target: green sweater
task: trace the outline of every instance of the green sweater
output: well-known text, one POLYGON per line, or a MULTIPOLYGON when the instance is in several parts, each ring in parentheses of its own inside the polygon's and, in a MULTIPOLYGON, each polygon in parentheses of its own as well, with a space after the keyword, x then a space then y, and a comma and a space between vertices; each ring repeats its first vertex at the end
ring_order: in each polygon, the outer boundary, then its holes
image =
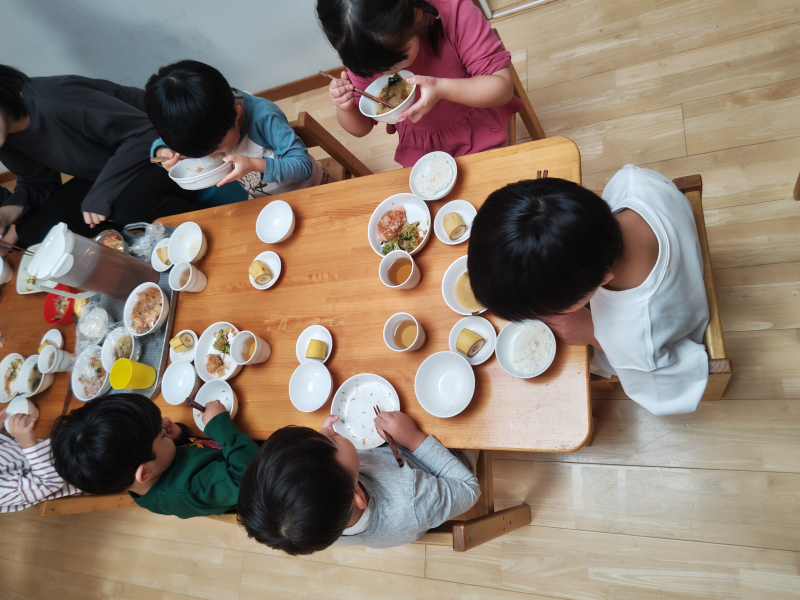
POLYGON ((143 496, 129 492, 138 505, 156 513, 176 516, 183 518, 222 514, 237 506, 240 482, 249 464, 258 451, 258 446, 250 437, 240 431, 230 418, 229 413, 225 412, 214 417, 205 427, 205 433, 221 445, 221 450, 193 447, 177 447, 174 461, 143 496))

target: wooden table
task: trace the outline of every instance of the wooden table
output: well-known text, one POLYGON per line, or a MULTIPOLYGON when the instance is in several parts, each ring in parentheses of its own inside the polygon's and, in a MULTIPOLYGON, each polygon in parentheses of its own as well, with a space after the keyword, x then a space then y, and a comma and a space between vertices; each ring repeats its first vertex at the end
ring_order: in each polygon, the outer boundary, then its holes
MULTIPOLYGON (((587 349, 558 343, 555 362, 543 375, 525 381, 505 374, 495 357, 475 368, 476 388, 472 402, 461 414, 447 420, 430 416, 419 404, 414 393, 414 376, 423 359, 436 352, 448 349, 449 331, 461 317, 446 306, 441 294, 441 279, 449 264, 467 252, 467 243, 448 247, 434 237, 415 258, 423 273, 420 285, 412 290, 391 290, 382 285, 377 274, 380 258, 367 243, 367 223, 377 204, 395 193, 408 192, 409 168, 290 193, 280 196, 294 209, 298 226, 289 241, 268 246, 257 239, 254 226, 259 212, 271 199, 260 199, 163 219, 165 224, 176 225, 189 220, 199 223, 208 238, 209 252, 197 265, 209 278, 205 291, 179 295, 175 331, 192 328, 198 335, 213 322, 225 320, 259 335, 272 345, 273 355, 266 364, 245 367, 231 382, 241 405, 235 422, 255 439, 264 439, 281 426, 296 424, 318 428, 330 409, 330 402, 313 414, 296 411, 288 398, 288 382, 296 366, 295 345, 299 335, 308 325, 323 324, 333 333, 334 349, 326 364, 333 376, 333 391, 351 375, 374 372, 388 379, 400 395, 401 407, 423 429, 450 447, 569 452, 582 447, 590 431, 587 349), (387 349, 381 333, 388 316, 403 311, 415 315, 428 335, 422 350, 400 354, 387 349), (258 291, 248 282, 247 267, 257 254, 270 248, 283 260, 279 282, 270 290, 258 291)), ((465 199, 479 207, 490 192, 510 182, 535 177, 537 170, 548 170, 550 176, 580 182, 580 158, 576 145, 566 138, 553 138, 456 159, 459 168, 457 185, 444 200, 428 203, 433 217, 448 199, 465 199)), ((33 353, 46 326, 40 315, 44 295, 18 297, 10 288, 0 304, 0 330, 6 334, 6 351, 33 353), (36 317, 9 321, 22 300, 36 306, 36 317)), ((61 410, 68 378, 61 374, 52 389, 39 397, 41 435, 61 410)), ((194 427, 189 408, 170 406, 160 397, 156 400, 168 417, 194 427)), ((506 323, 490 314, 483 314, 500 330, 506 323)), ((74 342, 67 330, 67 344, 74 342)))

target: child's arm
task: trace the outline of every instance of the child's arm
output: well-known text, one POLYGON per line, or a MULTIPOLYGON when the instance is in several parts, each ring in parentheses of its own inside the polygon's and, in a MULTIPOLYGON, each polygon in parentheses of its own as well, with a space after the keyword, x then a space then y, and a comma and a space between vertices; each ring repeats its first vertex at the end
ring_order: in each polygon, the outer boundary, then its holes
POLYGON ((364 115, 358 109, 354 94, 354 87, 350 81, 347 71, 343 71, 340 79, 332 80, 329 86, 329 94, 337 109, 337 121, 349 133, 357 137, 362 137, 368 134, 375 125, 375 121, 364 115))

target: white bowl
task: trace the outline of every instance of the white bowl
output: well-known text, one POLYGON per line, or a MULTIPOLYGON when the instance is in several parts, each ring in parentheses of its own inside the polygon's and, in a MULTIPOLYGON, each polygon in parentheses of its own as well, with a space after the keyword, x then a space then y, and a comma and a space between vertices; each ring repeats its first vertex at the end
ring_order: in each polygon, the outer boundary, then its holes
POLYGON ((25 397, 17 397, 9 403, 6 409, 6 418, 4 424, 4 426, 7 432, 9 429, 9 423, 12 416, 18 414, 24 414, 33 416, 34 418, 38 418, 39 414, 39 410, 36 405, 25 397))
POLYGON ((555 337, 549 327, 540 321, 536 320, 531 320, 518 323, 509 323, 503 328, 497 338, 496 351, 498 361, 503 369, 512 376, 524 379, 535 377, 545 372, 550 366, 554 359, 556 351, 556 342, 555 337), (541 367, 532 373, 523 373, 514 367, 511 359, 513 351, 513 346, 515 338, 521 327, 530 322, 537 322, 544 326, 552 342, 551 351, 549 357, 541 367))
POLYGON ((47 341, 59 349, 63 349, 64 345, 64 339, 62 333, 57 329, 51 329, 44 334, 39 343, 40 346, 47 341))
MULTIPOLYGON (((230 414, 231 420, 235 417, 238 411, 238 399, 234 391, 228 383, 220 379, 217 379, 204 384, 197 393, 195 400, 198 404, 205 406, 208 402, 215 400, 221 401, 230 414)), ((203 432, 205 426, 202 421, 202 413, 196 409, 192 408, 192 412, 196 426, 203 432)))
POLYGON ((20 396, 29 397, 45 390, 51 386, 55 378, 55 373, 42 374, 39 384, 35 389, 28 388, 28 378, 34 365, 38 369, 38 363, 39 355, 37 354, 27 358, 19 372, 18 377, 18 391, 20 396))
POLYGON ((368 240, 370 245, 379 256, 383 257, 382 244, 378 240, 377 226, 383 215, 391 209, 399 205, 404 206, 406 213, 406 219, 409 223, 420 222, 419 229, 425 235, 419 245, 409 254, 414 255, 424 247, 430 237, 431 229, 431 218, 430 211, 426 203, 412 194, 400 193, 392 196, 381 202, 372 214, 368 227, 368 240))
POLYGON ((410 189, 414 195, 427 201, 431 201, 438 200, 446 196, 454 187, 457 177, 457 165, 453 157, 445 152, 439 151, 435 151, 422 156, 415 164, 411 171, 409 178, 410 189), (451 176, 447 185, 435 194, 431 195, 423 193, 416 183, 415 178, 421 175, 426 175, 430 172, 432 159, 435 156, 441 156, 450 164, 451 170, 451 176))
POLYGON ((458 353, 445 351, 436 353, 428 357, 420 366, 416 373, 414 387, 417 398, 421 406, 430 414, 437 417, 446 418, 454 416, 460 413, 467 407, 471 400, 475 389, 475 377, 472 368, 464 356, 458 353))
POLYGON ((169 312, 169 301, 163 291, 157 284, 148 282, 137 286, 131 293, 125 303, 123 311, 123 321, 125 326, 131 330, 131 334, 136 337, 142 337, 151 334, 159 329, 166 319, 169 312), (138 294, 150 287, 158 289, 162 299, 162 308, 159 317, 153 326, 147 331, 143 333, 136 333, 133 328, 131 318, 134 307, 138 301, 138 294))
POLYGON ((486 308, 476 311, 471 311, 464 307, 457 301, 455 293, 455 286, 460 275, 467 270, 467 263, 468 257, 465 255, 454 261, 446 271, 442 280, 442 294, 445 301, 448 306, 457 313, 468 316, 484 312, 486 308))
POLYGON ((190 159, 183 159, 170 170, 169 177, 178 184, 181 188, 189 190, 199 190, 213 186, 226 177, 234 167, 233 163, 224 162, 222 156, 206 157, 190 159), (203 169, 199 172, 193 172, 192 169, 203 169))
POLYGON ((193 263, 198 261, 204 257, 207 251, 207 239, 199 225, 193 222, 185 222, 177 227, 169 239, 168 248, 168 258, 173 265, 180 262, 186 262, 193 263))
POLYGON ((164 272, 171 268, 173 264, 167 265, 161 261, 157 254, 156 250, 163 248, 168 248, 170 242, 170 238, 166 238, 159 241, 153 249, 151 255, 150 261, 152 266, 156 271, 160 272, 164 272))
POLYGON ((2 258, 0 258, 0 286, 10 281, 13 276, 13 268, 2 258))
POLYGON ((481 350, 472 357, 467 357, 462 354, 467 361, 473 366, 480 365, 489 359, 494 352, 496 346, 497 336, 494 327, 489 321, 482 317, 474 316, 470 316, 462 319, 454 326, 450 333, 449 340, 449 348, 451 352, 458 352, 456 348, 456 344, 459 333, 465 328, 473 331, 485 339, 485 343, 481 350))
POLYGON ((308 362, 319 362, 318 360, 306 357, 307 350, 310 340, 315 339, 325 342, 327 345, 327 352, 325 358, 322 363, 326 362, 330 356, 333 346, 333 340, 330 331, 322 325, 312 325, 305 329, 300 335, 296 343, 296 357, 301 364, 308 362))
MULTIPOLYGON (((412 91, 406 99, 399 105, 395 108, 380 115, 376 115, 376 102, 362 95, 359 102, 359 110, 364 115, 379 122, 390 124, 398 123, 405 119, 399 119, 399 115, 414 103, 417 94, 417 86, 414 85, 412 91)), ((364 91, 378 98, 381 91, 387 84, 390 75, 384 75, 374 80, 364 91)), ((410 71, 402 70, 398 73, 405 79, 414 75, 410 71)))
POLYGON ((317 361, 310 361, 302 364, 294 371, 290 379, 289 388, 289 394, 292 404, 302 412, 314 412, 323 406, 330 396, 332 387, 332 378, 325 365, 317 361))
POLYGON ((11 353, 4 357, 0 363, 0 402, 5 403, 13 399, 19 393, 18 389, 19 379, 19 370, 17 370, 17 378, 9 383, 10 395, 6 394, 4 381, 6 373, 10 367, 13 360, 20 360, 24 365, 25 359, 21 354, 15 353, 11 353))
POLYGON ((195 357, 198 343, 198 336, 191 330, 183 330, 171 336, 173 338, 185 333, 189 333, 192 337, 195 345, 179 353, 174 350, 170 345, 169 349, 169 356, 172 363, 182 361, 192 363, 195 357))
POLYGON ((184 403, 187 397, 191 396, 197 392, 201 384, 201 382, 192 364, 186 361, 178 361, 169 365, 165 371, 162 380, 161 387, 162 395, 167 403, 173 405, 179 405, 184 403))
POLYGON ((290 205, 281 200, 275 200, 266 205, 258 215, 256 225, 256 231, 257 235, 262 242, 271 244, 281 242, 287 239, 293 234, 295 227, 295 217, 290 205))
POLYGON ((280 257, 275 253, 271 251, 267 251, 261 253, 252 260, 259 260, 265 263, 270 270, 273 276, 273 278, 266 284, 261 285, 256 283, 254 278, 248 272, 248 277, 250 282, 256 289, 265 290, 275 285, 280 275, 282 263, 280 257))
MULTIPOLYGON (((99 391, 94 396, 87 396, 84 392, 82 384, 78 380, 79 372, 74 366, 71 375, 71 386, 75 397, 80 401, 84 402, 102 396, 107 393, 111 388, 109 373, 110 372, 106 371, 104 382, 99 391)), ((82 360, 84 356, 95 353, 102 358, 102 350, 100 346, 94 345, 85 348, 75 362, 76 366, 82 360)))
POLYGON ((141 343, 137 336, 123 327, 118 327, 109 333, 102 345, 101 361, 105 370, 110 372, 113 365, 116 361, 114 357, 114 347, 119 339, 124 335, 131 335, 132 341, 132 350, 130 356, 120 358, 127 358, 133 361, 137 361, 141 358, 142 350, 141 343))
POLYGON ((468 240, 471 234, 472 224, 478 212, 471 203, 463 200, 454 200, 446 204, 438 211, 434 220, 434 231, 437 238, 444 243, 448 245, 456 245, 468 240), (457 240, 451 240, 446 234, 443 223, 443 219, 445 215, 454 212, 458 213, 467 229, 457 240))
POLYGON ((228 353, 224 359, 226 370, 225 376, 219 378, 211 376, 206 369, 206 357, 210 353, 215 334, 219 329, 226 328, 233 328, 238 334, 239 328, 227 322, 217 322, 210 326, 201 334, 196 345, 197 348, 194 362, 196 371, 202 380, 206 382, 210 382, 216 380, 225 381, 235 376, 241 370, 242 366, 235 364, 232 358, 228 353))

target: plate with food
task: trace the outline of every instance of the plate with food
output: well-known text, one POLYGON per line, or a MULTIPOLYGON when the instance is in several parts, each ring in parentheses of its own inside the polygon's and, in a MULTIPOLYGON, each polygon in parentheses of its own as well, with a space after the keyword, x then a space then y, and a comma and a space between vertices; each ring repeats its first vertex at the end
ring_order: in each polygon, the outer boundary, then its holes
MULTIPOLYGON (((227 382, 220 380, 214 380, 204 384, 197 393, 194 400, 199 405, 206 406, 209 401, 219 400, 230 414, 230 418, 234 419, 238 411, 238 400, 236 394, 227 382)), ((195 424, 200 431, 204 431, 204 425, 202 419, 203 414, 195 408, 192 408, 192 413, 194 418, 195 424)))
POLYGON ((239 330, 229 322, 216 322, 203 332, 198 340, 194 363, 198 374, 203 381, 208 382, 217 379, 224 381, 233 377, 241 370, 242 366, 235 363, 230 355, 230 345, 239 330))
POLYGON ((156 283, 145 283, 136 287, 126 300, 123 312, 123 320, 126 327, 131 330, 133 335, 139 337, 147 335, 157 330, 165 321, 169 312, 169 301, 164 293, 156 283))
POLYGON ((97 345, 92 345, 83 350, 76 361, 71 376, 71 382, 73 393, 78 400, 84 402, 106 394, 111 388, 108 372, 102 365, 102 348, 97 345))
POLYGON ((141 357, 142 349, 140 340, 135 336, 125 327, 118 327, 109 333, 102 346, 101 362, 106 371, 110 371, 116 361, 120 359, 128 359, 134 361, 138 361, 141 357))
MULTIPOLYGON (((44 292, 48 290, 46 288, 54 289, 57 283, 47 280, 39 281, 28 272, 27 268, 33 258, 30 254, 26 253, 21 258, 17 274, 16 285, 17 294, 23 295, 44 292)), ((42 244, 36 244, 29 247, 28 250, 34 253, 42 244)))
POLYGON ((192 330, 182 330, 173 337, 169 342, 170 346, 169 354, 171 362, 185 361, 192 362, 195 357, 198 340, 197 336, 192 330))
POLYGON ((392 75, 382 75, 372 82, 365 91, 369 94, 387 102, 396 108, 390 109, 384 105, 362 95, 359 101, 359 109, 362 114, 377 121, 389 124, 401 122, 400 115, 413 104, 416 96, 416 85, 410 84, 405 80, 414 75, 410 71, 402 70, 392 75))
POLYGON ((327 361, 330 356, 333 346, 333 340, 330 331, 322 325, 312 325, 305 329, 300 335, 296 343, 296 357, 301 364, 314 360, 319 361, 323 363, 327 361))
POLYGON ((448 245, 454 245, 459 244, 469 239, 471 232, 472 224, 478 212, 472 204, 464 200, 454 200, 444 205, 438 212, 434 220, 434 231, 437 238, 444 243, 448 245))
POLYGON ((449 194, 455 185, 457 173, 457 165, 453 157, 446 152, 435 151, 427 154, 420 158, 413 167, 409 177, 409 185, 413 194, 427 201, 432 201, 440 199, 449 194))
POLYGON ((368 227, 368 238, 370 245, 377 254, 382 257, 394 250, 403 250, 413 255, 420 251, 428 241, 431 223, 431 216, 427 204, 422 200, 411 194, 403 193, 391 196, 378 205, 370 219, 368 227))
POLYGON ((461 353, 472 366, 480 365, 490 358, 495 350, 497 335, 493 325, 483 317, 475 316, 471 316, 463 318, 454 326, 449 335, 449 351, 461 353))
POLYGON ((334 423, 333 428, 336 432, 350 440, 358 450, 376 448, 385 442, 377 432, 374 425, 375 414, 374 407, 378 406, 381 411, 395 411, 400 410, 399 398, 393 386, 384 378, 374 374, 366 373, 353 376, 341 385, 334 395, 330 413, 339 417, 338 421, 334 423))
POLYGON ((19 372, 25 361, 22 355, 15 353, 9 354, 0 361, 0 371, 3 375, 3 384, 0 390, 0 402, 6 403, 13 399, 18 394, 19 372))

